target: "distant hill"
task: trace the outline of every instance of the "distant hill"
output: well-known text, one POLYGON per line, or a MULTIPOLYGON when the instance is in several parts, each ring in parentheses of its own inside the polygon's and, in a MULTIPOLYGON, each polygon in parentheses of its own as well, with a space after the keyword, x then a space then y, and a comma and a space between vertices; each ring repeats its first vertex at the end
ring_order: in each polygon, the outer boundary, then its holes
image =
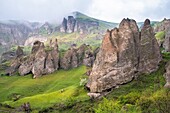
MULTIPOLYGON (((62 23, 58 24, 54 24, 49 22, 42 23, 38 22, 34 22, 15 20, 10 20, 0 21, 0 55, 4 52, 8 50, 12 47, 13 48, 17 48, 14 46, 20 45, 31 46, 34 41, 37 40, 41 41, 41 36, 42 38, 42 42, 45 38, 45 40, 50 41, 48 39, 55 38, 57 38, 59 42, 60 48, 60 49, 64 50, 68 49, 71 45, 75 44, 78 46, 84 43, 87 44, 92 45, 94 48, 99 46, 101 43, 104 34, 107 29, 111 29, 118 26, 120 24, 118 23, 114 23, 96 19, 76 11, 69 14, 64 18, 63 19, 62 23)), ((139 27, 140 28, 143 24, 143 22, 139 22, 137 23, 139 27)), ((152 24, 153 26, 157 23, 159 22, 153 20, 152 24)))

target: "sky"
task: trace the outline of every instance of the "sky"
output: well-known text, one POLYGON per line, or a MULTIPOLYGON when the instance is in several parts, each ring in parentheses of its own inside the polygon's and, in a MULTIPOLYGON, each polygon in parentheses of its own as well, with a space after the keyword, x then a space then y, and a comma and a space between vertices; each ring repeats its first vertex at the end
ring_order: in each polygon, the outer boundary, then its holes
POLYGON ((20 20, 37 21, 41 22, 50 21, 54 21, 59 22, 63 20, 61 19, 72 12, 77 11, 78 11, 92 17, 103 20, 113 22, 119 22, 124 18, 130 18, 134 19, 139 22, 139 21, 143 21, 147 18, 151 19, 152 20, 157 20, 161 21, 164 18, 170 18, 170 8, 167 6, 170 6, 170 0, 0 0, 0 20, 20 20))

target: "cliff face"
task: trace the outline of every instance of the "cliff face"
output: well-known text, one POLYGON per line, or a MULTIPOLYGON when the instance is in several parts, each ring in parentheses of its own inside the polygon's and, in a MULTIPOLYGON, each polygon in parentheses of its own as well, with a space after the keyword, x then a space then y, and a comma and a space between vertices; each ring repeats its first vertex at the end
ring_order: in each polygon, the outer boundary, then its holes
POLYGON ((25 42, 28 37, 33 34, 33 31, 39 28, 40 24, 35 22, 31 23, 26 21, 17 21, 12 20, 8 21, 0 21, 0 48, 1 52, 0 50, 0 55, 4 52, 8 50, 14 45, 24 45, 25 42))
POLYGON ((79 32, 80 34, 91 33, 95 33, 95 31, 98 31, 103 32, 103 29, 105 32, 106 28, 105 30, 106 27, 109 28, 112 26, 112 27, 115 26, 113 23, 111 23, 100 20, 95 19, 87 16, 78 12, 73 12, 73 14, 72 14, 73 16, 68 16, 68 18, 64 18, 60 27, 60 32, 68 33, 79 32))
POLYGON ((132 80, 137 74, 142 73, 149 73, 155 71, 158 67, 159 62, 161 61, 161 57, 159 47, 157 42, 154 36, 154 33, 152 28, 148 19, 146 20, 142 29, 140 33, 135 21, 133 20, 127 19, 123 19, 119 26, 119 28, 115 28, 110 31, 108 30, 105 35, 99 52, 96 57, 89 79, 87 86, 88 87, 89 87, 91 92, 102 92, 106 90, 128 82, 132 80))
POLYGON ((72 17, 74 16, 68 16, 68 21, 65 17, 63 20, 62 24, 60 28, 60 32, 71 33, 75 32, 76 31, 77 31, 81 34, 86 33, 90 33, 89 28, 92 27, 97 29, 99 26, 99 22, 95 21, 90 21, 84 20, 77 18, 72 17))
POLYGON ((170 24, 170 19, 166 19, 166 17, 164 20, 157 25, 156 26, 154 29, 154 32, 167 31, 168 28, 169 30, 170 24))
POLYGON ((81 65, 85 65, 90 67, 92 66, 95 59, 95 54, 97 54, 93 52, 90 46, 84 44, 79 47, 80 48, 72 47, 71 49, 67 50, 63 56, 59 55, 59 53, 57 39, 55 40, 51 40, 49 44, 50 46, 49 45, 50 50, 46 50, 46 47, 45 47, 43 42, 37 41, 34 42, 32 49, 31 54, 24 56, 22 49, 19 46, 16 52, 14 57, 13 57, 5 60, 10 60, 13 58, 13 59, 10 66, 6 71, 7 76, 8 75, 12 75, 18 71, 21 76, 31 73, 33 74, 33 78, 36 78, 53 72, 59 69, 64 69, 66 70, 77 67, 81 65))

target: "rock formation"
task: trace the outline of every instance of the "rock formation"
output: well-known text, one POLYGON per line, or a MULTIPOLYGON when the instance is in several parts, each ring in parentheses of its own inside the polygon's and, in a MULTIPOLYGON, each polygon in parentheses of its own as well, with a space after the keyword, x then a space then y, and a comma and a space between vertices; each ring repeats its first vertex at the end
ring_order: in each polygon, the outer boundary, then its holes
POLYGON ((36 78, 42 76, 42 75, 51 73, 55 71, 56 70, 58 70, 59 66, 59 54, 57 40, 53 41, 55 42, 49 41, 51 42, 50 47, 53 49, 50 51, 46 51, 45 48, 44 43, 38 41, 34 42, 34 43, 31 54, 26 59, 23 63, 22 61, 20 68, 19 66, 19 74, 21 75, 25 75, 29 73, 33 73, 35 79, 36 78))
POLYGON ((16 55, 14 59, 12 59, 11 66, 6 70, 6 74, 10 75, 10 76, 17 72, 18 69, 21 64, 22 60, 23 60, 22 57, 24 55, 23 51, 19 45, 16 51, 16 55))
POLYGON ((165 69, 166 67, 166 74, 165 72, 164 76, 166 80, 166 83, 164 87, 170 88, 170 61, 166 64, 165 69))
POLYGON ((16 56, 16 52, 12 51, 8 51, 8 52, 3 53, 1 57, 1 63, 8 61, 15 58, 16 56))
POLYGON ((155 37, 154 38, 154 33, 153 29, 150 24, 150 20, 146 19, 146 20, 142 29, 141 32, 139 48, 140 49, 139 60, 140 60, 139 65, 138 71, 145 73, 150 73, 154 71, 158 68, 158 65, 161 59, 160 50, 159 46, 155 37))
POLYGON ((99 22, 95 20, 94 21, 90 20, 86 20, 78 18, 75 16, 76 17, 72 16, 68 16, 68 20, 65 18, 64 18, 62 23, 60 27, 60 32, 71 33, 75 32, 76 31, 80 33, 81 34, 85 33, 89 33, 92 31, 89 31, 89 28, 93 28, 97 30, 99 26, 99 22))
POLYGON ((39 41, 43 42, 43 43, 47 41, 47 37, 41 36, 33 36, 31 37, 30 37, 25 41, 24 46, 33 46, 33 45, 35 41, 39 41))
POLYGON ((15 53, 16 53, 16 57, 13 61, 11 66, 7 70, 7 74, 12 75, 16 72, 18 71, 18 73, 22 76, 31 73, 33 74, 33 78, 35 78, 39 77, 43 75, 52 73, 60 68, 67 70, 73 68, 75 68, 83 64, 90 67, 92 66, 95 59, 95 54, 97 53, 94 54, 91 47, 88 45, 83 44, 78 48, 75 47, 77 46, 74 46, 66 51, 64 55, 59 55, 58 44, 57 39, 53 40, 50 40, 49 45, 50 46, 45 47, 43 42, 37 41, 34 42, 32 49, 31 54, 27 55, 28 56, 23 56, 23 52, 20 46, 17 50, 15 53))
POLYGON ((170 52, 170 25, 168 29, 167 27, 167 30, 165 32, 165 38, 163 42, 163 47, 165 50, 165 52, 170 52))
POLYGON ((137 74, 142 73, 149 73, 156 70, 158 67, 158 63, 160 62, 161 58, 159 47, 157 42, 154 36, 154 33, 152 28, 150 25, 150 21, 147 19, 140 33, 136 23, 134 20, 128 19, 123 19, 119 26, 119 28, 115 28, 110 31, 108 30, 105 35, 100 49, 98 54, 97 55, 87 85, 91 92, 102 92, 110 89, 117 86, 128 82, 132 80, 137 74))
POLYGON ((160 47, 163 47, 165 50, 165 52, 170 52, 170 38, 169 40, 170 34, 170 19, 166 19, 166 17, 164 20, 157 24, 155 28, 154 27, 154 32, 158 33, 162 32, 162 35, 158 37, 158 40, 157 38, 160 47))
POLYGON ((95 59, 92 49, 91 50, 90 46, 84 44, 82 45, 78 48, 73 47, 68 50, 64 55, 62 59, 61 57, 61 63, 60 61, 61 68, 68 70, 66 69, 68 69, 77 67, 83 64, 90 67, 90 65, 91 67, 95 59))
POLYGON ((164 20, 159 23, 161 24, 157 24, 155 28, 154 27, 154 32, 167 31, 165 30, 169 29, 170 25, 170 19, 166 19, 166 17, 164 20))
POLYGON ((68 19, 64 18, 60 28, 60 32, 66 32, 67 30, 67 20, 68 19))

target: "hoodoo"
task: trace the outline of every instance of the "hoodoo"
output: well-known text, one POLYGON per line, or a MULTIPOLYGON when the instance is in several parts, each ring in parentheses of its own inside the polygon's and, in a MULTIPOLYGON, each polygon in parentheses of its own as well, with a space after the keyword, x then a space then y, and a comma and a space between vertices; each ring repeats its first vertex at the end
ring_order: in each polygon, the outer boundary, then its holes
POLYGON ((110 31, 108 30, 105 35, 99 52, 97 55, 87 85, 89 88, 91 92, 102 92, 117 86, 128 82, 132 80, 137 74, 142 73, 150 73, 156 70, 157 70, 159 62, 160 62, 162 58, 160 53, 159 46, 155 38, 153 30, 150 24, 150 20, 148 19, 145 20, 144 25, 141 31, 142 32, 140 32, 136 23, 135 20, 129 19, 123 19, 120 24, 119 28, 115 28, 110 31))

